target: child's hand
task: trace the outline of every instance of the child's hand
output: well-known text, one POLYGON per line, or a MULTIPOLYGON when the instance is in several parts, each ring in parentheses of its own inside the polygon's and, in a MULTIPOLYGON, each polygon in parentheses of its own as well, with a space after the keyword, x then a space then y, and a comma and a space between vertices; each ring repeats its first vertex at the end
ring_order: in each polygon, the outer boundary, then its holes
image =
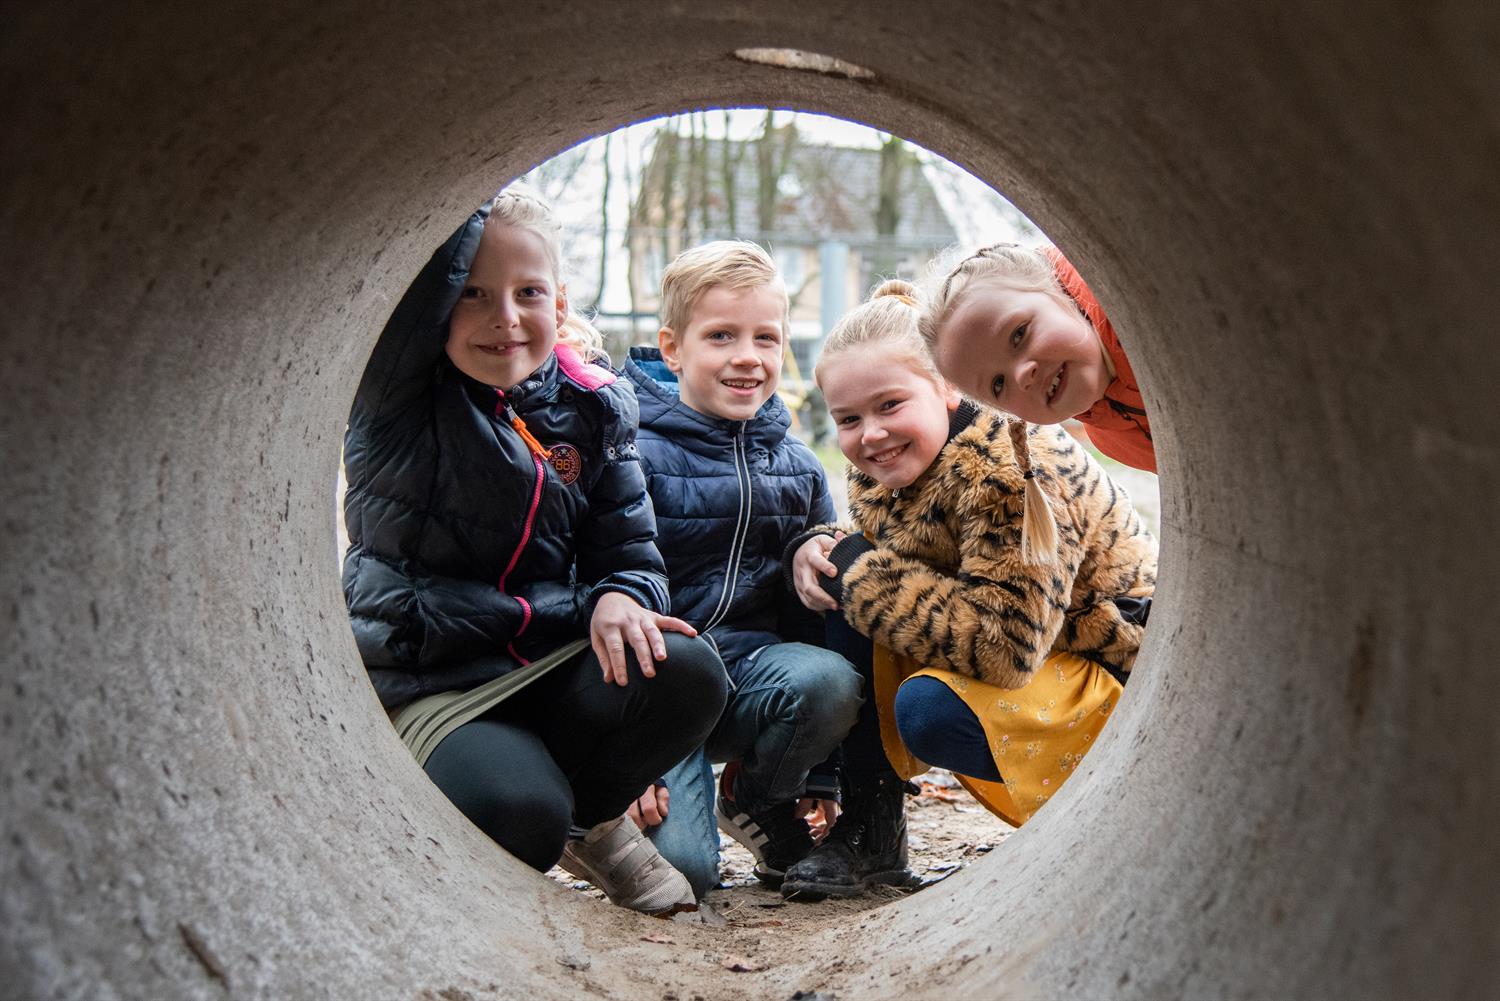
POLYGON ((661 630, 680 632, 691 637, 697 635, 696 629, 685 621, 649 611, 627 595, 617 592, 608 592, 597 601, 590 625, 591 645, 601 665, 604 680, 624 687, 628 682, 627 647, 635 652, 643 675, 648 678, 655 677, 654 660, 665 660, 666 652, 661 630))
POLYGON ((837 576, 837 567, 826 558, 837 543, 846 533, 838 532, 833 536, 822 534, 812 537, 797 550, 793 560, 793 579, 798 599, 808 608, 815 611, 833 611, 839 608, 838 603, 818 584, 819 575, 831 578, 837 576))
POLYGON ((839 804, 835 800, 806 798, 798 799, 795 815, 806 821, 815 842, 819 842, 825 838, 834 825, 841 811, 839 804))
POLYGON ((643 831, 650 827, 659 825, 667 818, 670 795, 667 786, 652 785, 642 795, 627 808, 626 815, 643 831))

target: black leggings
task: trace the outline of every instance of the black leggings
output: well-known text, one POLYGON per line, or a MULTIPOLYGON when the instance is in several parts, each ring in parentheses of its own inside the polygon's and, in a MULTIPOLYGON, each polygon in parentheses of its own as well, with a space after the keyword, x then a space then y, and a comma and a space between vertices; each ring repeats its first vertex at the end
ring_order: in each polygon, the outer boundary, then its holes
POLYGON ((848 783, 862 786, 882 775, 894 775, 894 771, 885 753, 880 732, 873 674, 874 647, 872 641, 849 626, 841 611, 831 611, 825 616, 826 648, 841 655, 853 665, 863 678, 865 697, 860 706, 855 724, 841 744, 843 772, 848 783))
POLYGON ((720 716, 727 694, 727 675, 720 659, 704 640, 666 632, 667 659, 656 663, 656 678, 644 679, 632 654, 627 687, 603 682, 599 662, 592 651, 554 670, 488 714, 457 729, 440 743, 426 763, 426 772, 439 789, 481 830, 526 864, 544 872, 559 859, 571 825, 587 828, 620 815, 650 784, 705 741, 720 716))

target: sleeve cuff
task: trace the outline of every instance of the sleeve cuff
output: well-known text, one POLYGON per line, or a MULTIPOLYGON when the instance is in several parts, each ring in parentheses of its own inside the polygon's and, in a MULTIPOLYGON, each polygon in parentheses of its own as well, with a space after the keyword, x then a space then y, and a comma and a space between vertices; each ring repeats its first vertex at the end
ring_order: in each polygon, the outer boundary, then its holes
POLYGON ((589 595, 587 606, 587 615, 591 618, 600 598, 608 593, 620 593, 630 598, 649 611, 657 611, 649 595, 642 589, 619 583, 604 583, 593 588, 589 595))
POLYGON ((811 774, 805 784, 804 795, 809 798, 830 800, 842 803, 839 777, 836 773, 831 775, 811 774))
POLYGON ((1112 599, 1123 619, 1135 625, 1142 626, 1147 625, 1152 602, 1152 597, 1139 597, 1117 596, 1112 599))
POLYGON ((822 577, 819 581, 820 586, 836 601, 843 603, 844 581, 847 572, 859 558, 877 548, 863 534, 857 533, 844 537, 834 548, 829 555, 829 560, 838 568, 838 575, 832 578, 822 577))

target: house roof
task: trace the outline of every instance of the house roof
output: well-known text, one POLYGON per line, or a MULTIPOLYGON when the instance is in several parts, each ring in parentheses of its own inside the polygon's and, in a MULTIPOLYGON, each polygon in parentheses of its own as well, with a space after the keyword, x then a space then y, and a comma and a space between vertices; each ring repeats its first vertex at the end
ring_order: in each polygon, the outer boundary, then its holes
MULTIPOLYGON (((710 196, 708 225, 701 227, 706 235, 816 242, 832 238, 855 243, 875 241, 880 178, 880 150, 796 143, 778 191, 777 224, 771 233, 758 233, 757 208, 759 179, 754 141, 706 139, 710 196), (736 225, 731 228, 723 185, 723 164, 726 157, 737 160, 734 171, 736 225)), ((903 173, 895 240, 939 247, 957 242, 957 234, 918 162, 913 158, 903 173)), ((675 139, 680 156, 674 185, 684 199, 688 192, 685 162, 689 138, 663 128, 659 134, 631 219, 637 226, 654 206, 664 177, 669 143, 675 139)), ((699 226, 694 206, 694 227, 699 226)))

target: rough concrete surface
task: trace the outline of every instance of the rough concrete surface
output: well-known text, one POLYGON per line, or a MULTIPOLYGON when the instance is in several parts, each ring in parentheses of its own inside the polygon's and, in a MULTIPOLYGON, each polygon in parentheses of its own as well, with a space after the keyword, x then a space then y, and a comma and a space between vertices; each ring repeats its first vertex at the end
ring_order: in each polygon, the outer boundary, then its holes
POLYGON ((969 167, 1011 195, 1086 272, 1131 347, 1157 430, 1163 498, 1163 583, 1136 679, 1087 766, 1031 825, 954 879, 812 941, 786 942, 784 963, 752 980, 722 971, 726 994, 786 998, 838 954, 837 996, 1472 997, 1500 995, 1495 834, 1500 820, 1492 601, 1500 472, 1493 293, 1500 284, 1500 6, 1461 3, 1231 2, 1144 5, 866 2, 301 4, 262 0, 205 6, 57 5, 10 9, 0 44, 4 336, 0 372, 0 622, 4 622, 0 981, 19 996, 657 996, 673 992, 693 959, 640 972, 648 921, 601 907, 522 868, 462 821, 398 746, 357 663, 334 574, 332 492, 346 407, 377 330, 421 260, 487 192, 550 154, 621 124, 690 107, 768 103, 859 119, 902 134, 969 167), (731 54, 750 46, 803 48, 868 68, 868 80, 749 64, 731 54))

